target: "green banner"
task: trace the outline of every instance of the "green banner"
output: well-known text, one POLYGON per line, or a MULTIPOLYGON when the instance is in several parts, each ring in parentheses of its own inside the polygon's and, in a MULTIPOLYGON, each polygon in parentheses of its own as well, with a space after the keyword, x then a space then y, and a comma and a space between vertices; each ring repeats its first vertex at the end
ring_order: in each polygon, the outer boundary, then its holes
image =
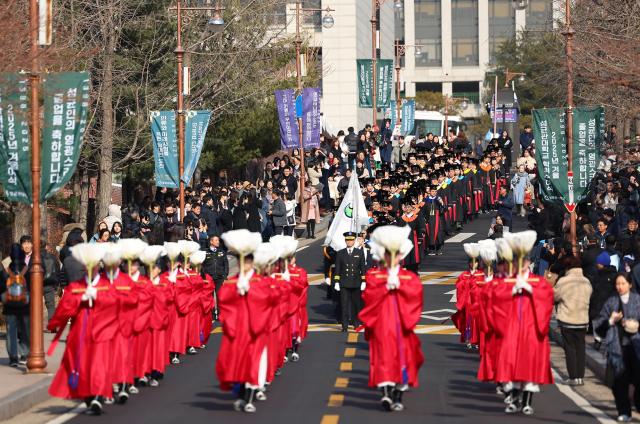
POLYGON ((600 159, 599 153, 600 147, 604 140, 605 129, 604 114, 604 107, 600 106, 590 107, 576 107, 573 112, 573 203, 579 203, 585 196, 590 183, 597 171, 597 167, 600 159))
POLYGON ((359 94, 359 107, 364 108, 373 108, 373 96, 372 87, 373 83, 372 68, 372 61, 369 59, 357 59, 358 84, 359 94))
POLYGON ((69 182, 74 173, 79 157, 86 128, 89 103, 89 91, 90 87, 89 76, 88 72, 47 73, 43 79, 44 119, 42 131, 42 163, 41 192, 40 197, 42 201, 48 199, 69 182))
POLYGON ((540 195, 544 201, 564 204, 569 197, 569 191, 567 174, 568 168, 566 149, 564 110, 560 108, 532 110, 533 120, 534 138, 536 142, 536 159, 538 166, 540 195))
MULTIPOLYGON (((378 59, 376 62, 376 106, 382 108, 386 108, 390 106, 393 82, 393 60, 385 59, 378 59)), ((362 108, 373 108, 373 86, 372 63, 372 59, 357 59, 357 70, 359 97, 359 106, 362 108)))
POLYGON ((1 74, 0 79, 0 165, 0 182, 3 186, 4 193, 9 200, 29 204, 31 203, 30 144, 28 98, 28 77, 20 74, 1 74))
POLYGON ((187 111, 185 118, 185 164, 182 179, 186 185, 189 185, 194 172, 197 166, 204 143, 207 130, 211 114, 207 109, 203 111, 187 111))
POLYGON ((151 111, 151 130, 154 155, 155 170, 156 187, 179 188, 178 171, 178 159, 176 121, 174 111, 151 111))
POLYGON ((378 107, 386 108, 390 106, 391 96, 392 96, 393 78, 393 60, 381 59, 376 61, 377 73, 377 78, 376 82, 377 88, 377 97, 376 102, 378 107))

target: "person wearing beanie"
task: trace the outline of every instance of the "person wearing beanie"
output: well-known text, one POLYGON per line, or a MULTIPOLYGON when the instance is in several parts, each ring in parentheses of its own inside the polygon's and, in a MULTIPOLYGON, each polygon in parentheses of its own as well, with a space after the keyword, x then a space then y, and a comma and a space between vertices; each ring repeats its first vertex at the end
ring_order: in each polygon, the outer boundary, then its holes
POLYGON ((388 411, 401 411, 405 408, 402 402, 403 393, 410 388, 418 386, 418 372, 424 361, 420 341, 414 332, 422 311, 423 289, 419 276, 400 265, 403 258, 413 250, 413 244, 409 239, 410 227, 383 226, 375 229, 371 236, 371 251, 375 260, 379 262, 379 267, 372 268, 366 275, 366 286, 363 292, 364 307, 358 317, 363 323, 369 344, 370 360, 369 387, 377 387, 382 391, 381 401, 382 407, 388 411))

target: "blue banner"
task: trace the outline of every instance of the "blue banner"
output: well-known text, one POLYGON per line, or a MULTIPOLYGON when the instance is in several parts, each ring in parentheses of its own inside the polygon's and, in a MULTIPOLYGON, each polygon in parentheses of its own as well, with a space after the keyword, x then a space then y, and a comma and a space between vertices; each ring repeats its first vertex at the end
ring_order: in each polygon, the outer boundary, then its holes
POLYGON ((281 146, 283 150, 299 147, 300 142, 297 123, 295 105, 295 95, 293 89, 287 89, 285 90, 275 90, 275 96, 276 104, 278 112, 280 128, 281 142, 281 146))
POLYGON ((176 122, 174 111, 151 111, 151 128, 155 167, 155 178, 157 187, 175 188, 179 188, 178 173, 178 158, 176 122))
POLYGON ((321 122, 320 121, 320 88, 305 88, 302 95, 303 101, 303 144, 305 148, 312 148, 319 147, 320 143, 321 122))
POLYGON ((182 181, 187 185, 189 184, 196 168, 200 157, 206 134, 211 114, 211 111, 187 111, 185 117, 185 162, 184 171, 182 177, 182 181))

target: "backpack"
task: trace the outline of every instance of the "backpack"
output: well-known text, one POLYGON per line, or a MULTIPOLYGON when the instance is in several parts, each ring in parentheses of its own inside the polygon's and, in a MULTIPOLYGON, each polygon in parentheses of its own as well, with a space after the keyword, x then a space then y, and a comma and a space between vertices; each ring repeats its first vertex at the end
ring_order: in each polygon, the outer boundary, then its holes
POLYGON ((28 269, 29 268, 25 266, 21 272, 17 274, 10 270, 6 270, 9 276, 6 285, 6 290, 2 295, 2 303, 6 305, 19 306, 29 304, 29 296, 26 283, 25 275, 28 269))

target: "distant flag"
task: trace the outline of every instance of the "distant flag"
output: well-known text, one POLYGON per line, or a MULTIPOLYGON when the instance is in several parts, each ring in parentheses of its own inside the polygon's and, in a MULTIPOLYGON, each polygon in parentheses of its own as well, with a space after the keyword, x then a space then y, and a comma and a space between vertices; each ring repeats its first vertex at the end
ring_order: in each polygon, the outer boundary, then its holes
POLYGON ((349 231, 359 232, 361 228, 369 224, 369 219, 361 189, 356 173, 353 171, 348 188, 332 222, 328 231, 324 244, 329 245, 337 251, 346 247, 346 245, 343 234, 349 231))

